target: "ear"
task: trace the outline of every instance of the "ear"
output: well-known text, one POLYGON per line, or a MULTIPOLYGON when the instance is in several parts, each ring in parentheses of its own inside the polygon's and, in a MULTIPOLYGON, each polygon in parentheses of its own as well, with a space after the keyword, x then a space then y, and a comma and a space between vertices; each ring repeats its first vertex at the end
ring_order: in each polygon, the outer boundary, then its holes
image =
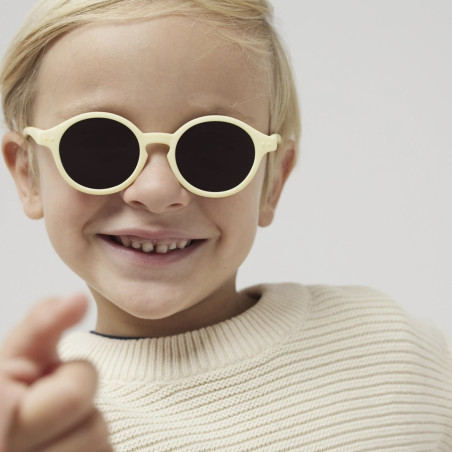
POLYGON ((36 179, 31 169, 27 149, 27 142, 16 132, 10 131, 4 135, 2 143, 2 149, 5 162, 15 182, 16 186, 24 211, 29 218, 34 219, 39 219, 43 217, 43 209, 38 185, 36 179))
POLYGON ((292 140, 288 140, 279 150, 284 156, 282 161, 275 161, 276 166, 274 170, 275 174, 268 196, 262 199, 260 209, 259 222, 259 226, 264 227, 270 225, 273 220, 278 202, 284 186, 295 164, 295 142, 292 140))

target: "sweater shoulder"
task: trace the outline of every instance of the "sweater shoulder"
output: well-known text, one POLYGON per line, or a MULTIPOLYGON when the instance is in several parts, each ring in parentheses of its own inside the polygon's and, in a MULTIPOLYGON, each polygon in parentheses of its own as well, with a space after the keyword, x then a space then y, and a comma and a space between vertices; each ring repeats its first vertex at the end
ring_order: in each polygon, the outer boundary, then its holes
POLYGON ((382 324, 396 326, 406 331, 423 335, 442 337, 446 342, 446 337, 440 330, 425 319, 413 317, 408 313, 392 298, 386 294, 376 289, 364 286, 341 286, 313 285, 307 286, 310 293, 311 305, 311 319, 315 321, 328 318, 342 324, 358 324, 370 327, 382 324))
POLYGON ((311 310, 307 327, 312 334, 322 334, 331 341, 343 339, 350 346, 361 347, 363 351, 378 353, 387 353, 388 359, 391 354, 394 358, 407 359, 440 369, 442 374, 452 376, 452 349, 450 340, 441 330, 425 320, 412 317, 395 301, 387 295, 377 290, 362 286, 336 286, 317 285, 308 287, 311 294, 311 310))

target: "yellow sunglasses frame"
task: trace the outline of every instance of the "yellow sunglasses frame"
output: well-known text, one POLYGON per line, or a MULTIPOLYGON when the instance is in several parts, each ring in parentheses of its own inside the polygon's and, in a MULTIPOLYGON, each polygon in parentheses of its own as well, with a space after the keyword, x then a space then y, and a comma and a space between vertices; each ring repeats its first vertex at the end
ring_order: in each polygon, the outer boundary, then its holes
POLYGON ((48 130, 44 130, 33 127, 27 127, 23 130, 23 134, 32 138, 37 144, 48 148, 52 153, 56 165, 63 179, 72 187, 84 193, 96 195, 104 195, 116 193, 126 188, 134 182, 143 169, 148 158, 147 146, 151 144, 164 144, 169 146, 167 157, 171 170, 181 185, 188 190, 196 195, 213 198, 230 196, 238 192, 247 186, 256 173, 262 159, 267 153, 275 151, 282 138, 277 134, 267 135, 255 129, 242 121, 232 117, 219 115, 212 115, 204 116, 191 120, 182 126, 174 133, 162 133, 156 132, 144 133, 130 121, 116 114, 105 112, 90 112, 75 116, 48 130), (81 185, 69 177, 61 161, 59 150, 59 146, 62 136, 70 127, 78 122, 92 118, 104 118, 119 122, 131 130, 135 135, 139 144, 139 157, 136 168, 128 178, 117 186, 101 189, 90 188, 81 185), (254 163, 247 177, 237 186, 221 192, 212 192, 199 189, 188 182, 182 175, 177 166, 175 155, 178 140, 187 130, 194 126, 206 122, 223 122, 235 125, 246 131, 254 143, 255 153, 254 163))

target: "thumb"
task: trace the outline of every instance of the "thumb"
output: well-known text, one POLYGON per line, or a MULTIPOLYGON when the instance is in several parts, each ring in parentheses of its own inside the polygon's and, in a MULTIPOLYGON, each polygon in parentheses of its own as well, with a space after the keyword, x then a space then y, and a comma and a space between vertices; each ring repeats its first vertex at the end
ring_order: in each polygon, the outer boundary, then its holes
POLYGON ((88 299, 83 295, 75 295, 67 298, 52 298, 38 304, 34 307, 23 321, 8 336, 0 352, 0 359, 3 363, 7 363, 5 371, 9 373, 13 378, 18 379, 26 383, 31 383, 48 371, 59 362, 57 346, 63 332, 80 321, 86 313, 88 306, 88 299))

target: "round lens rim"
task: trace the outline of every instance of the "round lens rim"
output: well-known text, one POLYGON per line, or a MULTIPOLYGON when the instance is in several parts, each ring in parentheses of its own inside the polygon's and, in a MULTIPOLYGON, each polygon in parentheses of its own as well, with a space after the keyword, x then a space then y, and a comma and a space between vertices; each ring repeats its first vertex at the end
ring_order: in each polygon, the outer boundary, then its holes
POLYGON ((242 127, 231 122, 210 120, 195 124, 185 130, 178 138, 174 152, 174 156, 179 173, 184 180, 190 185, 203 193, 216 194, 229 192, 239 186, 247 179, 255 164, 256 158, 256 147, 251 135, 242 127), (224 144, 229 148, 225 152, 229 153, 228 159, 224 153, 217 162, 209 159, 209 152, 218 152, 224 150, 224 144), (199 165, 193 165, 192 160, 197 158, 196 151, 201 152, 198 160, 205 160, 204 171, 200 171, 199 165), (212 168, 206 169, 208 162, 223 167, 214 174, 212 168), (214 187, 215 179, 220 182, 220 186, 214 187), (238 169, 239 173, 234 174, 234 169, 238 169), (234 157, 234 161, 229 160, 234 157), (238 158, 241 154, 242 159, 238 158), (201 180, 204 175, 205 179, 201 180))
POLYGON ((68 177, 77 184, 91 190, 107 190, 119 186, 128 180, 138 166, 141 150, 137 135, 125 124, 112 118, 96 117, 91 117, 83 119, 72 124, 65 130, 60 139, 59 146, 59 155, 61 163, 68 177), (121 161, 113 167, 107 168, 115 154, 123 157, 121 161), (101 159, 93 159, 96 149, 101 151, 101 159), (126 152, 115 147, 121 140, 126 152), (114 171, 123 170, 126 165, 129 171, 120 174, 114 171), (124 158, 133 153, 133 160, 124 158), (97 147, 92 140, 97 140, 97 147), (83 159, 75 158, 76 154, 83 159), (104 182, 108 178, 109 183, 104 182))

